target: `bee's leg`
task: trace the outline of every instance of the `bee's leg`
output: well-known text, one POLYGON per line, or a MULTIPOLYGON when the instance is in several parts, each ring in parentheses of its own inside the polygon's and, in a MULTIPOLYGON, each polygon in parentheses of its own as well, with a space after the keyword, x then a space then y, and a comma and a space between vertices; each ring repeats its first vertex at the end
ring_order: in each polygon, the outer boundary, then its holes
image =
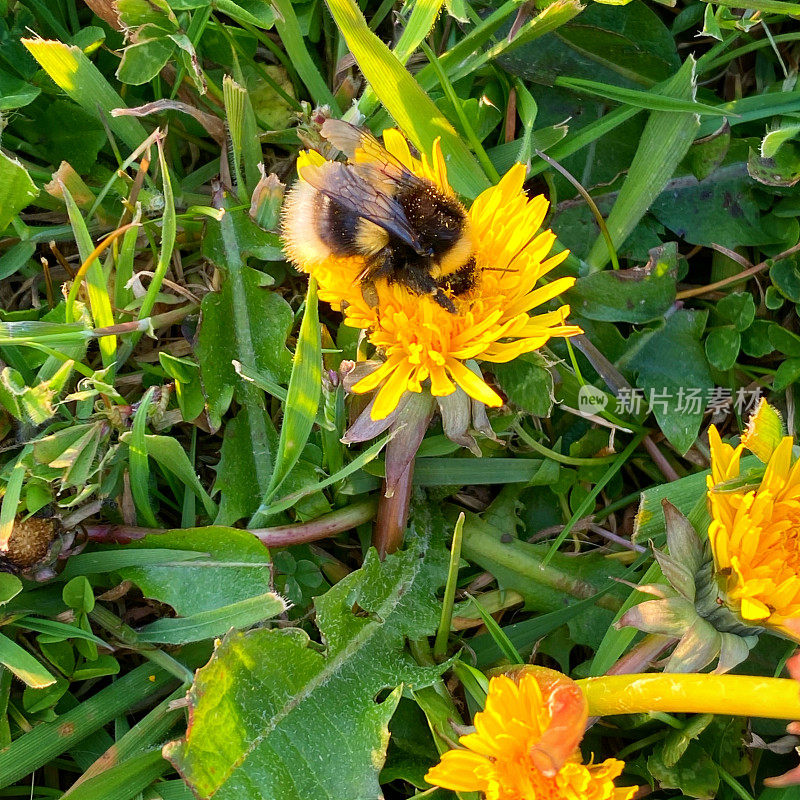
POLYGON ((378 306, 379 302, 379 296, 374 281, 371 277, 365 277, 361 283, 361 290, 362 296, 370 308, 374 308, 378 306))
POLYGON ((361 275, 361 292, 366 303, 373 309, 379 305, 379 295, 374 281, 378 278, 386 278, 391 282, 394 266, 393 251, 387 247, 378 252, 370 261, 361 275))
POLYGON ((452 301, 443 290, 443 289, 437 286, 432 293, 433 299, 442 307, 449 312, 454 314, 458 311, 452 301))

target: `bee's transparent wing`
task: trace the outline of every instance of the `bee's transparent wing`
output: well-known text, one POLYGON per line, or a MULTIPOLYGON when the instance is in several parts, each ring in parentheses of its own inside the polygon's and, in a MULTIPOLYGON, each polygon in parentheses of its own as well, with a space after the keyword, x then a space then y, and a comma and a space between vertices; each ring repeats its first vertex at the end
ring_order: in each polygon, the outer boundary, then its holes
POLYGON ((318 166, 308 166, 302 169, 301 178, 326 196, 357 215, 377 225, 412 248, 421 255, 428 255, 427 251, 412 228, 401 205, 389 194, 381 189, 381 180, 376 176, 374 183, 367 180, 350 165, 339 162, 328 162, 318 166))
POLYGON ((387 151, 379 141, 368 131, 338 119, 328 119, 322 124, 321 134, 338 149, 346 155, 353 165, 365 169, 372 167, 382 175, 398 183, 409 186, 420 186, 425 182, 414 174, 397 158, 387 151), (372 161, 358 161, 356 151, 361 150, 372 161))

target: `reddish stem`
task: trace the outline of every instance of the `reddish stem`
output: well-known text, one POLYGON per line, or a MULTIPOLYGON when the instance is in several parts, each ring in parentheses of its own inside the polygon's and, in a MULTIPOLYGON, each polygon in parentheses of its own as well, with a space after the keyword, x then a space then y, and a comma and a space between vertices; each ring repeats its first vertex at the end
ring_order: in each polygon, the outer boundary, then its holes
POLYGON ((386 497, 386 482, 383 483, 381 495, 378 502, 377 516, 373 533, 373 544, 376 548, 381 559, 399 549, 403 542, 404 534, 408 519, 413 478, 414 460, 412 458, 397 480, 393 493, 390 497, 386 497))

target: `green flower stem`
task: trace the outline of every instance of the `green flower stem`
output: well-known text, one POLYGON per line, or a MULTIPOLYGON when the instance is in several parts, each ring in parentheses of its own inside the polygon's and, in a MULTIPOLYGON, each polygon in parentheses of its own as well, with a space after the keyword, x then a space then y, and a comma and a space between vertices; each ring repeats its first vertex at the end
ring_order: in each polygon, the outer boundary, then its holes
POLYGON ((607 715, 657 712, 714 714, 794 720, 800 719, 800 683, 791 679, 767 678, 758 676, 666 673, 668 674, 639 674, 604 676, 577 681, 587 698, 590 715, 603 716, 607 715))
MULTIPOLYGON (((514 542, 505 543, 500 540, 496 530, 471 512, 467 512, 463 533, 462 554, 468 559, 474 561, 489 572, 493 572, 492 566, 496 565, 503 569, 510 570, 531 581, 568 594, 578 599, 585 599, 595 596, 598 591, 594 586, 567 573, 549 564, 544 564, 544 559, 529 547, 523 548, 514 546, 514 542)), ((604 595, 597 598, 597 605, 616 612, 620 606, 620 600, 610 595, 604 595)))

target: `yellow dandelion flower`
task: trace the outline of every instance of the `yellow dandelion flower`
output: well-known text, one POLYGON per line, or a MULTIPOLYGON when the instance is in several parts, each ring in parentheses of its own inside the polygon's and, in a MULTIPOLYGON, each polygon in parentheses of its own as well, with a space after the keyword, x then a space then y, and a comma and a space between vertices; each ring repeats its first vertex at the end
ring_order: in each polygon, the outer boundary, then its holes
POLYGON ((616 788, 614 781, 622 772, 624 762, 612 758, 599 763, 584 764, 577 748, 586 722, 586 701, 576 684, 564 676, 543 679, 534 671, 522 671, 513 679, 503 674, 490 680, 485 710, 476 714, 474 720, 476 732, 460 737, 459 742, 465 749, 453 749, 443 754, 439 763, 427 772, 425 779, 429 784, 456 791, 480 791, 487 800, 629 800, 637 787, 616 788))
POLYGON ((757 452, 764 452, 765 435, 760 435, 758 418, 737 448, 723 442, 714 426, 709 430, 712 470, 707 480, 709 505, 712 520, 709 526, 709 537, 718 578, 727 603, 745 622, 775 628, 794 638, 800 637, 800 461, 792 461, 792 437, 782 437, 770 452, 764 473, 757 486, 745 484, 737 488, 736 479, 740 477, 740 456, 749 442, 757 452), (733 481, 727 486, 717 485, 733 481))
MULTIPOLYGON (((317 279, 320 298, 343 312, 345 325, 364 330, 383 361, 351 388, 356 394, 377 391, 371 414, 373 420, 385 419, 398 405, 406 392, 422 392, 424 387, 437 397, 449 396, 459 387, 486 406, 500 407, 502 400, 468 361, 505 362, 542 347, 551 337, 568 337, 582 332, 579 327, 566 324, 569 306, 531 317, 529 312, 559 295, 573 285, 575 278, 560 278, 536 289, 536 282, 566 258, 567 251, 548 257, 556 238, 550 230, 539 233, 549 205, 542 195, 529 200, 523 189, 526 167, 516 163, 497 185, 477 196, 468 211, 469 234, 476 263, 477 282, 469 292, 458 296, 448 291, 457 313, 447 310, 431 296, 417 294, 400 284, 376 280, 377 303, 371 306, 363 296, 359 280, 366 263, 363 256, 342 257, 287 240, 287 255, 296 265, 317 279)), ((453 194, 448 182, 446 164, 437 139, 430 159, 413 157, 403 136, 396 129, 384 131, 384 147, 416 175, 432 182, 445 194, 453 194)), ((317 152, 304 152, 298 160, 298 170, 325 162, 317 152)), ((356 151, 356 162, 370 156, 356 151)))

